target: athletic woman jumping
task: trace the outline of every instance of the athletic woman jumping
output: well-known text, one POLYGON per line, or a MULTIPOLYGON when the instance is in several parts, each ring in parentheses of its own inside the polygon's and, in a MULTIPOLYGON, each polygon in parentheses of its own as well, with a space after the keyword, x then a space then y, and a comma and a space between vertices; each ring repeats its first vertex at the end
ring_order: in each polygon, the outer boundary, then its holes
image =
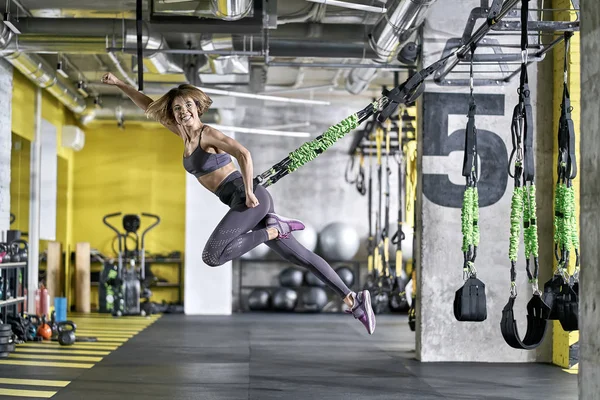
POLYGON ((184 143, 183 165, 187 172, 194 175, 203 186, 215 194, 230 209, 219 223, 206 244, 202 256, 203 262, 212 267, 219 266, 246 253, 263 242, 288 262, 307 268, 338 294, 349 307, 348 311, 365 326, 369 334, 373 334, 376 325, 375 316, 371 306, 370 294, 366 289, 357 293, 350 290, 327 262, 301 245, 291 233, 305 228, 301 221, 283 217, 275 213, 273 200, 267 189, 261 186, 253 187, 253 165, 250 152, 238 142, 201 121, 201 117, 212 104, 212 100, 195 86, 184 84, 172 89, 156 101, 121 81, 110 72, 101 77, 103 83, 116 86, 151 118, 159 122, 182 139, 184 143), (241 172, 233 164, 231 156, 237 159, 241 172))

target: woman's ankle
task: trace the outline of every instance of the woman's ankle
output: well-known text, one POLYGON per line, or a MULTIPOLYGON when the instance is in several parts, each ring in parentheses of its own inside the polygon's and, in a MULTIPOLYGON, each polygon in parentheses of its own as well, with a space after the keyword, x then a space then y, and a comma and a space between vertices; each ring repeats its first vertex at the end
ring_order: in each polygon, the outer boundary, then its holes
POLYGON ((346 305, 352 309, 352 308, 354 305, 354 297, 352 296, 352 292, 348 294, 343 300, 346 305))
POLYGON ((268 228, 266 228, 268 236, 268 239, 271 240, 275 239, 279 236, 279 232, 276 228, 272 227, 268 228))

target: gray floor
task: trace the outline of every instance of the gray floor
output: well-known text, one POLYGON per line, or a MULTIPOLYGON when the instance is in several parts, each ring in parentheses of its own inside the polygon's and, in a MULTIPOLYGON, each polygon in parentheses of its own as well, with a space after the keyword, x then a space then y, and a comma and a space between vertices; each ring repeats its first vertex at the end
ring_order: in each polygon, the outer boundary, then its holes
POLYGON ((379 316, 376 334, 370 338, 352 317, 338 314, 301 315, 277 314, 239 314, 229 317, 188 317, 181 315, 166 315, 89 370, 83 373, 52 398, 57 400, 76 399, 124 399, 128 400, 147 399, 258 400, 281 399, 341 400, 362 399, 426 400, 431 399, 555 399, 568 400, 577 398, 577 377, 551 365, 503 365, 450 363, 436 364, 423 364, 414 360, 414 333, 410 332, 404 316, 379 316))

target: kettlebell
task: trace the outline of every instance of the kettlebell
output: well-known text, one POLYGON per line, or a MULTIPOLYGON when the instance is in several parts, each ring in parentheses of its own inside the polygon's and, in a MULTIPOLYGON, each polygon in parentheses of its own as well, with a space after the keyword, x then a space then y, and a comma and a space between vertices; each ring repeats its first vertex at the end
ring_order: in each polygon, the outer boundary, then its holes
POLYGON ((1 262, 4 263, 10 263, 11 261, 11 250, 9 245, 5 243, 1 243, 0 246, 1 246, 2 258, 1 262))
POLYGON ((57 338, 59 343, 64 346, 73 345, 76 341, 76 337, 75 333, 76 329, 76 325, 71 321, 63 321, 58 323, 57 328, 58 336, 57 338), (65 327, 70 327, 70 329, 65 329, 65 327))
POLYGON ((11 241, 10 247, 12 254, 13 262, 26 262, 28 258, 28 245, 26 241, 21 239, 11 241), (23 247, 20 247, 22 243, 23 247))
POLYGON ((52 330, 50 326, 46 323, 46 319, 44 315, 42 318, 42 322, 39 326, 37 331, 37 335, 42 337, 45 340, 50 340, 52 336, 52 330))

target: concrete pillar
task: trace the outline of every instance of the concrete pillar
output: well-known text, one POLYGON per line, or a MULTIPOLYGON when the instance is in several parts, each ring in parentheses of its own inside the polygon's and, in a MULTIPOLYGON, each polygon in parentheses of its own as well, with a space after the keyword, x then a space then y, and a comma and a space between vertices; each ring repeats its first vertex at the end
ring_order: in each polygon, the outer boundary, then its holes
POLYGON ((10 221, 10 186, 11 176, 10 172, 11 158, 11 106, 13 83, 12 85, 13 75, 13 66, 3 60, 0 60, 0 232, 4 232, 9 229, 10 221))
POLYGON ((597 399, 600 392, 600 320, 600 251, 598 245, 600 238, 600 208, 597 200, 600 195, 600 183, 598 179, 600 172, 600 119, 598 111, 600 104, 600 67, 598 61, 598 55, 600 51, 600 3, 591 1, 582 1, 581 6, 581 99, 582 109, 580 161, 581 201, 580 225, 581 229, 581 254, 582 264, 580 278, 580 313, 579 318, 580 342, 579 399, 597 399))
MULTIPOLYGON (((419 101, 419 172, 417 210, 417 252, 418 286, 417 309, 417 357, 423 361, 522 362, 544 360, 549 361, 550 334, 546 339, 545 352, 516 350, 506 344, 500 330, 502 311, 510 296, 510 261, 508 257, 511 198, 514 184, 507 171, 510 153, 512 149, 511 124, 513 109, 518 102, 518 74, 509 84, 478 86, 474 90, 477 107, 476 123, 480 165, 479 188, 480 217, 479 222, 481 239, 475 264, 480 278, 486 285, 487 319, 483 322, 458 322, 453 315, 454 292, 463 285, 462 270, 463 262, 461 224, 461 208, 465 181, 461 174, 469 97, 469 87, 452 85, 454 79, 468 79, 469 74, 454 74, 447 77, 451 82, 441 86, 429 80, 424 94, 419 101)), ((440 58, 451 40, 456 42, 463 35, 471 10, 482 5, 479 0, 445 0, 432 6, 423 31, 423 66, 428 66, 440 58)), ((539 142, 535 145, 543 155, 536 160, 536 181, 538 193, 538 218, 545 214, 548 223, 539 227, 541 255, 552 250, 552 182, 551 143, 539 142)), ((521 240, 517 270, 517 289, 519 294, 514 309, 522 336, 525 332, 526 306, 532 294, 525 270, 524 245, 521 240)), ((535 62, 528 69, 536 133, 551 131, 552 107, 538 108, 537 99, 544 99, 538 93, 537 66, 535 62)), ((475 79, 490 78, 490 74, 481 74, 478 70, 499 70, 498 64, 475 67, 475 79)), ((549 275, 552 265, 541 265, 540 282, 549 275)), ((511 43, 519 43, 519 36, 504 39, 511 43)), ((489 49, 479 48, 477 54, 492 53, 489 49)), ((476 30, 485 20, 479 18, 474 26, 476 30)), ((456 68, 468 72, 468 64, 456 68)), ((515 69, 515 64, 507 66, 511 71, 515 69)))

